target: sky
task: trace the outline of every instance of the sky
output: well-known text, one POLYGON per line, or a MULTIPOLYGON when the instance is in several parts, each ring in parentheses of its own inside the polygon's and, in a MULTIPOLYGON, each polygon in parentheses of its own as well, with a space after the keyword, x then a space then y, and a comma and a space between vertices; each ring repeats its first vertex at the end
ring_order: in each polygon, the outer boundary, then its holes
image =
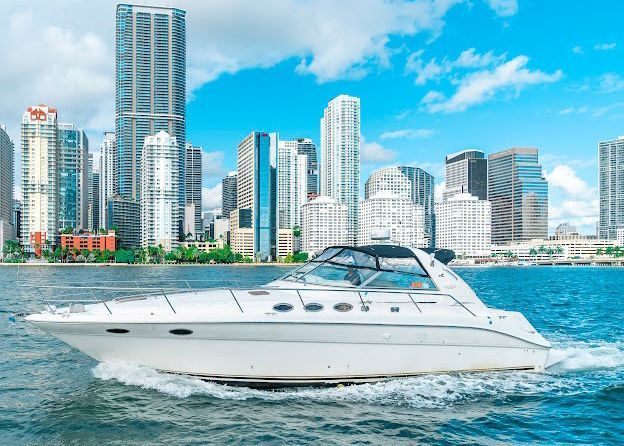
MULTIPOLYGON (((549 187, 550 232, 561 222, 575 223, 582 233, 594 233, 598 212, 597 174, 597 142, 624 135, 624 30, 620 24, 624 3, 618 0, 412 0, 318 0, 171 0, 134 3, 175 6, 187 10, 187 140, 204 148, 204 209, 220 206, 220 179, 236 167, 236 144, 252 130, 280 132, 280 138, 309 137, 319 143, 321 117, 327 102, 340 93, 361 97, 362 184, 374 169, 404 163, 421 167, 435 175, 438 195, 444 186, 444 155, 468 148, 477 148, 489 153, 513 147, 538 147, 549 187)), ((114 23, 116 2, 107 0, 2 0, 0 12, 0 123, 5 125, 16 146, 16 175, 19 182, 19 123, 26 106, 42 103, 58 108, 60 122, 72 122, 88 133, 91 151, 98 152, 103 132, 114 129, 114 23)))

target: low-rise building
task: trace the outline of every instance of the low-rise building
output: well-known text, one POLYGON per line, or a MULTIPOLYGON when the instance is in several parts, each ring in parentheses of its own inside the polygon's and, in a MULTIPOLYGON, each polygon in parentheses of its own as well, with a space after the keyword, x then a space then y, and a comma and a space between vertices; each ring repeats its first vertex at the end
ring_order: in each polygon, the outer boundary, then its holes
POLYGON ((538 239, 506 245, 492 245, 492 255, 501 256, 508 256, 510 254, 522 261, 551 260, 549 259, 588 259, 600 257, 600 253, 605 253, 608 248, 612 248, 617 245, 617 240, 612 240, 598 239, 598 238, 575 234, 567 236, 552 236, 547 239, 538 239))
POLYGON ((223 240, 206 240, 202 241, 198 240, 193 240, 191 241, 186 241, 180 242, 180 246, 187 248, 194 246, 197 247, 200 252, 204 252, 208 253, 217 249, 221 249, 225 246, 223 240))
POLYGON ((347 210, 347 205, 339 203, 334 199, 326 196, 321 196, 309 201, 302 206, 302 251, 307 253, 311 256, 322 251, 329 246, 338 245, 344 245, 348 243, 347 210))
POLYGON ((294 253, 294 239, 293 230, 289 228, 282 228, 278 229, 277 240, 277 258, 283 258, 294 253))
POLYGON ((116 232, 110 229, 106 234, 93 234, 89 233, 77 234, 61 234, 60 236, 62 249, 67 248, 71 250, 76 249, 80 251, 85 250, 90 252, 96 249, 102 251, 106 250, 115 251, 117 247, 116 244, 116 232))

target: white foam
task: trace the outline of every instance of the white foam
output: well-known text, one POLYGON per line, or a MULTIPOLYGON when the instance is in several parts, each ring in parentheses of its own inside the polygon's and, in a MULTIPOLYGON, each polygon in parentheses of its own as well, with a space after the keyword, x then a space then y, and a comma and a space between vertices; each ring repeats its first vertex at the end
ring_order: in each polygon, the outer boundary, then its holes
POLYGON ((586 370, 624 367, 624 345, 620 343, 592 342, 565 342, 555 345, 550 354, 550 358, 554 363, 551 370, 555 371, 576 370, 586 370))

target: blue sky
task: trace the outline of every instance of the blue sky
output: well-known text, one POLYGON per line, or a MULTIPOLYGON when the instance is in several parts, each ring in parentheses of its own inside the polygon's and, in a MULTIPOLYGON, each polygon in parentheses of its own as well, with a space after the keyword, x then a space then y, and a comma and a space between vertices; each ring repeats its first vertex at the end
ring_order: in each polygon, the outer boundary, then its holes
MULTIPOLYGON (((550 184, 551 231, 561 220, 576 223, 583 232, 593 232, 597 213, 597 141, 624 135, 624 44, 620 22, 624 7, 621 1, 453 0, 426 0, 404 1, 361 0, 327 1, 269 0, 257 2, 239 0, 171 1, 167 3, 187 10, 188 27, 189 99, 187 110, 187 139, 205 149, 204 179, 206 208, 218 205, 220 177, 235 168, 236 144, 251 130, 279 131, 282 137, 309 137, 319 143, 319 119, 327 102, 341 92, 362 98, 362 183, 374 169, 393 164, 415 164, 430 171, 442 187, 444 155, 469 147, 492 152, 515 146, 537 146, 550 184)), ((7 2, 8 12, 0 20, 0 47, 8 62, 0 77, 4 103, 0 105, 0 120, 15 138, 20 115, 28 104, 46 102, 58 108, 62 119, 87 128, 93 151, 98 149, 102 131, 113 128, 114 1, 87 3, 76 0, 59 0, 50 6, 33 0, 7 2), (34 26, 40 31, 43 43, 23 42, 34 26)))

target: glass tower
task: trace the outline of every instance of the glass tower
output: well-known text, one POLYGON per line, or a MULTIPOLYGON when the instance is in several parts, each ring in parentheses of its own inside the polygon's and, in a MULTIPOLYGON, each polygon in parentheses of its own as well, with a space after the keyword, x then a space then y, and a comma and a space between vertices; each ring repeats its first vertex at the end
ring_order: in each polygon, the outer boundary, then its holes
POLYGON ((140 164, 145 138, 162 130, 176 138, 179 149, 179 202, 182 209, 186 201, 185 186, 185 112, 186 90, 186 34, 185 11, 173 8, 118 4, 116 18, 116 143, 118 192, 122 197, 140 200, 140 164))
POLYGON ((446 182, 443 199, 447 200, 457 194, 464 193, 469 193, 481 200, 487 200, 487 160, 483 152, 478 150, 464 150, 464 151, 446 156, 445 164, 446 182))
POLYGON ((88 139, 83 131, 77 128, 72 124, 58 124, 60 148, 59 153, 59 228, 88 229, 88 193, 89 189, 87 168, 88 158, 88 139))
POLYGON ((534 148, 514 148, 489 155, 488 160, 488 196, 492 209, 492 244, 498 245, 534 239, 546 239, 548 234, 548 184, 542 173, 542 167, 538 162, 538 150, 534 148))
POLYGON ((599 201, 600 205, 599 218, 599 234, 600 238, 613 240, 617 238, 617 228, 624 228, 624 137, 622 136, 614 140, 599 142, 599 201))

